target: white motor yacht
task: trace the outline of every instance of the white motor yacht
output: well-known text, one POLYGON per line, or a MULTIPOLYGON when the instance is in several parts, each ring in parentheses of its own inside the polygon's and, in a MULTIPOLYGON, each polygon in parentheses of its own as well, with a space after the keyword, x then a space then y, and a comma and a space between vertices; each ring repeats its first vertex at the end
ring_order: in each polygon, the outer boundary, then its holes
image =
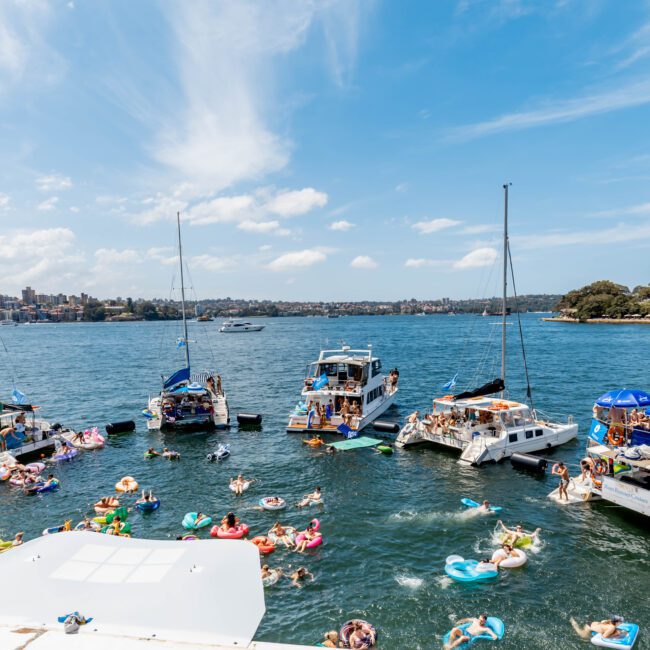
POLYGON ((232 319, 228 319, 227 321, 223 322, 221 327, 219 329, 220 332, 225 333, 231 333, 254 332, 260 331, 264 329, 265 325, 254 324, 249 321, 232 319))
POLYGON ((353 431, 359 431, 376 419, 393 404, 398 388, 399 373, 395 368, 387 376, 382 373, 381 360, 373 355, 371 346, 365 350, 354 350, 344 345, 341 349, 321 351, 318 360, 309 365, 301 394, 301 400, 289 417, 287 432, 345 432, 347 427, 353 431))

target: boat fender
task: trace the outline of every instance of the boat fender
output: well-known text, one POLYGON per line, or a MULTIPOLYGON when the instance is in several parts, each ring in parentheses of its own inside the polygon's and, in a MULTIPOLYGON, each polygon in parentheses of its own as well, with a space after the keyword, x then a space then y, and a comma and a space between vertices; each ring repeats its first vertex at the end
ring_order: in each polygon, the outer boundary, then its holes
POLYGON ((525 469, 537 472, 544 472, 547 468, 548 463, 546 459, 537 456, 515 452, 510 456, 510 461, 513 466, 520 469, 525 469))
POLYGON ((241 413, 237 413, 237 420, 238 424, 243 425, 261 425, 262 421, 262 414, 241 413))
POLYGON ((135 430, 136 426, 133 420, 123 421, 112 423, 107 423, 105 429, 108 434, 116 434, 120 433, 131 432, 135 430))
POLYGON ((378 420, 373 423, 373 429, 382 432, 398 434, 400 430, 400 427, 398 423, 394 422, 384 421, 378 420))

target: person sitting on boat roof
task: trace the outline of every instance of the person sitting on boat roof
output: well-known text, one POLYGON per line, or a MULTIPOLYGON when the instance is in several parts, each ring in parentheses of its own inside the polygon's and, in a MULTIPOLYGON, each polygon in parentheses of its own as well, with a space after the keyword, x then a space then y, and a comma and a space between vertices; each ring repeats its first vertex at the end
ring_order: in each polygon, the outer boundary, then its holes
POLYGON ((206 381, 206 387, 212 394, 216 396, 217 394, 217 389, 215 383, 214 377, 213 376, 209 376, 206 381))
POLYGON ((609 639, 615 639, 626 634, 624 631, 620 630, 618 626, 624 622, 623 616, 612 616, 611 618, 599 621, 594 621, 587 625, 581 626, 576 622, 574 618, 569 619, 575 632, 584 639, 590 639, 593 633, 600 634, 602 638, 609 639))

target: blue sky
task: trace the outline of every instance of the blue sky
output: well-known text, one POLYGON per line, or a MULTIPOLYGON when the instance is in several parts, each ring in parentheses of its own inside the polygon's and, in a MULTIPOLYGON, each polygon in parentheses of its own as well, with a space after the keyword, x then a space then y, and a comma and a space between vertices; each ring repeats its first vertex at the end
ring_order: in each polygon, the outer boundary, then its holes
POLYGON ((0 293, 16 294, 26 283, 43 292, 89 293, 99 296, 167 296, 174 271, 174 213, 182 211, 185 251, 197 296, 317 300, 481 297, 497 293, 503 182, 511 181, 511 243, 520 293, 562 292, 605 277, 632 286, 650 281, 650 3, 597 0, 448 0, 401 3, 373 1, 265 2, 78 0, 6 0, 0 4, 0 245, 0 293))

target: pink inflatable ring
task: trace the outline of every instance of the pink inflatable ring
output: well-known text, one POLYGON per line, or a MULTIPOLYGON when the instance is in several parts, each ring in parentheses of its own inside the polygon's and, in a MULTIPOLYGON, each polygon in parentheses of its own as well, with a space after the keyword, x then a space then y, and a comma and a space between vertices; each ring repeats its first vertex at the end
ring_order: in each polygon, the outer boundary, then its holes
MULTIPOLYGON (((322 535, 318 535, 306 544, 306 548, 314 548, 322 544, 323 540, 322 535)), ((318 519, 313 519, 310 523, 311 532, 315 532, 319 530, 320 526, 320 523, 318 519)), ((305 532, 301 532, 296 536, 295 540, 296 546, 306 539, 305 532)))
POLYGON ((210 536, 222 539, 240 539, 249 533, 249 527, 245 524, 240 524, 225 531, 219 526, 214 525, 210 532, 210 536))

